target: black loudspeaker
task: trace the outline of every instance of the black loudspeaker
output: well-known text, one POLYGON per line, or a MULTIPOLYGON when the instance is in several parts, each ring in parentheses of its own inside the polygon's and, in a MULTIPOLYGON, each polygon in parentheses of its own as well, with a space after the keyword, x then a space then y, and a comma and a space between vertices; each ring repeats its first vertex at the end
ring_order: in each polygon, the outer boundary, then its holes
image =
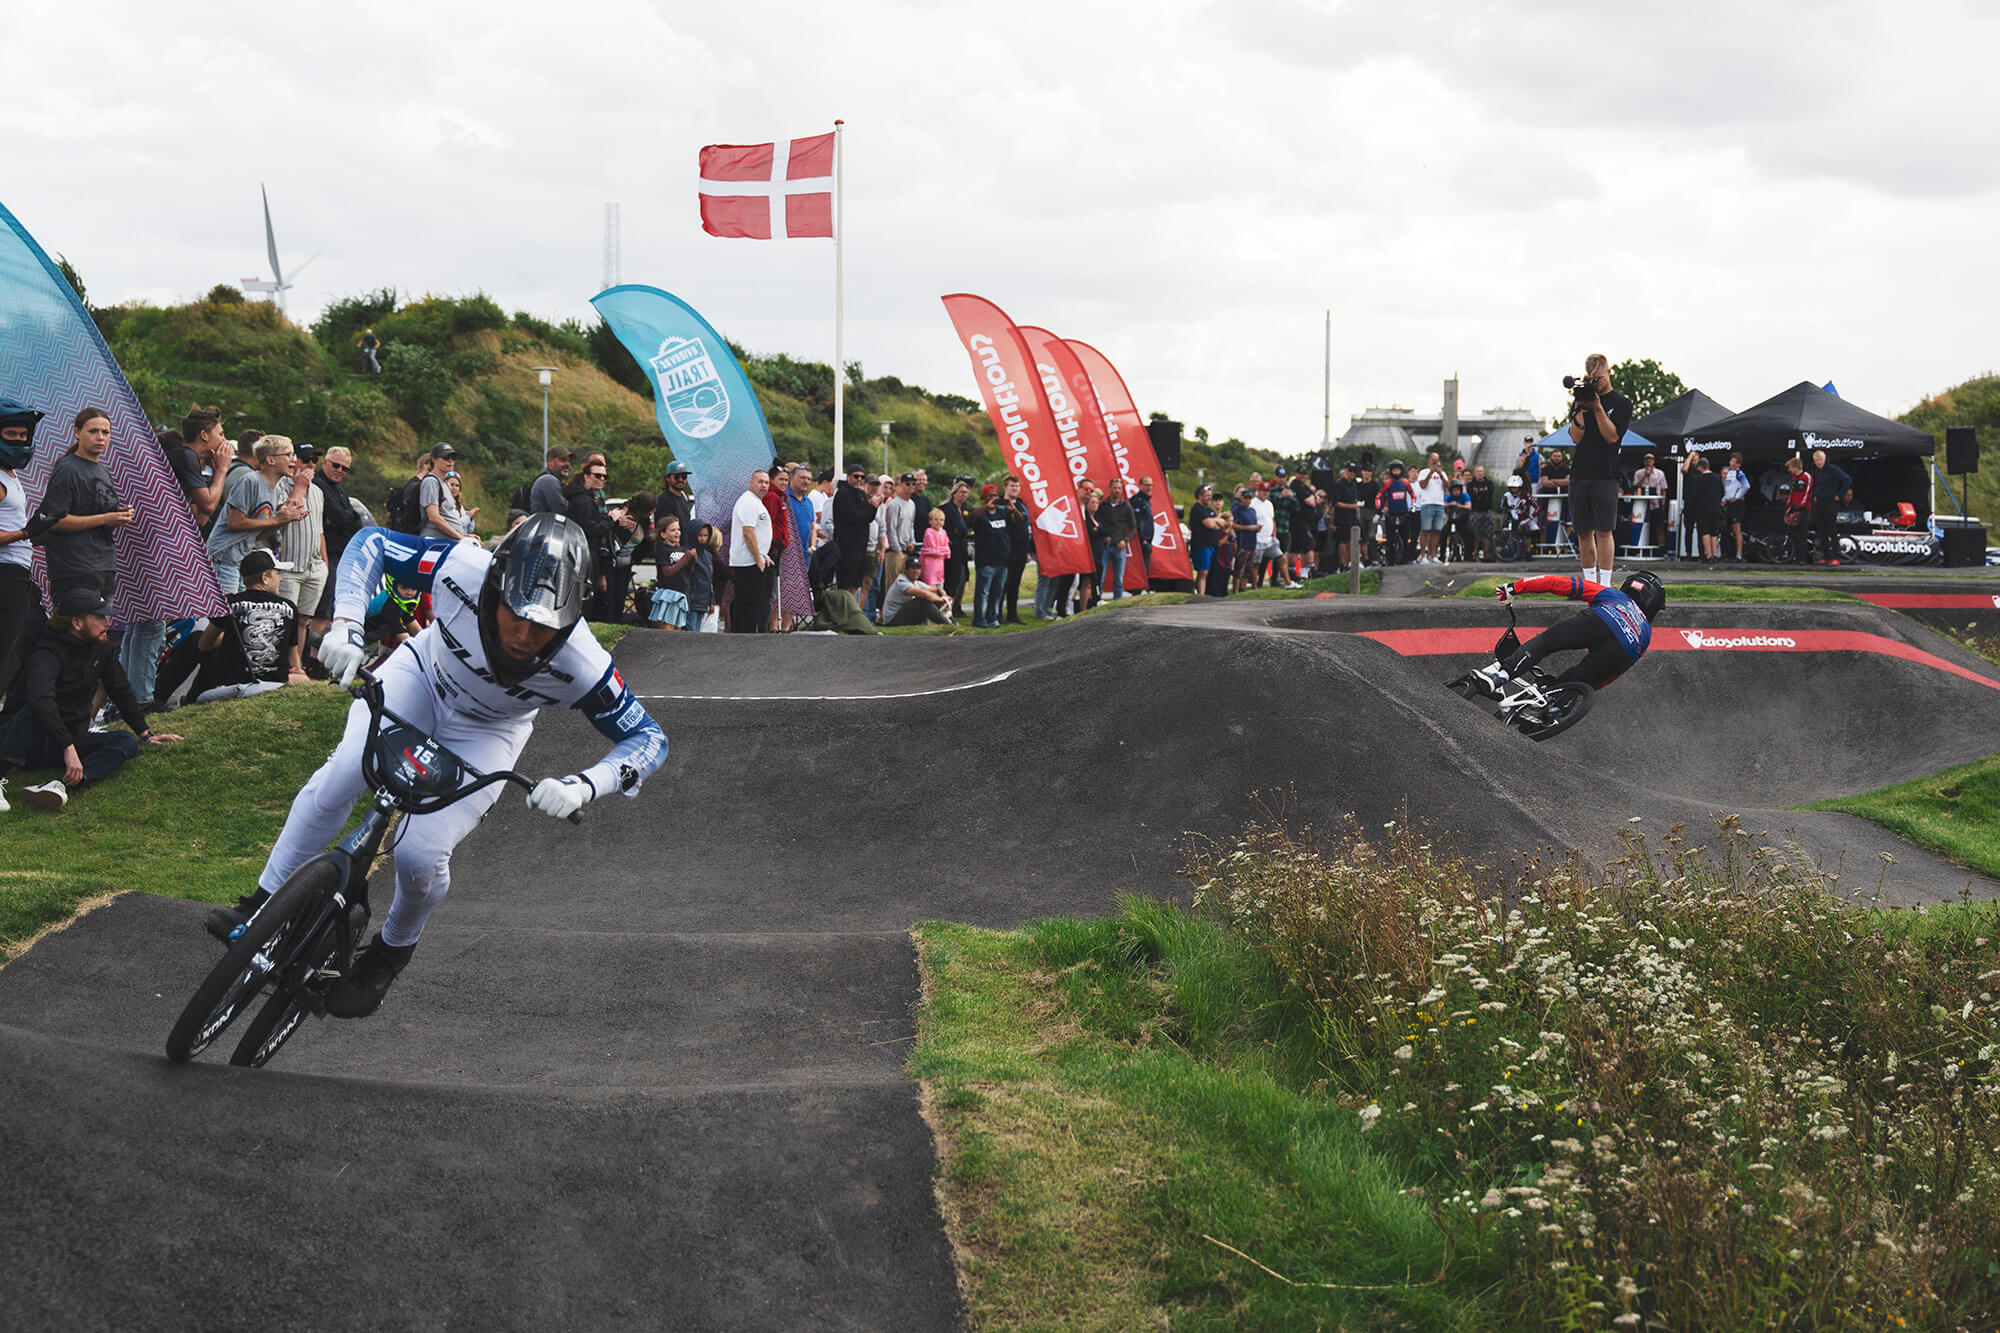
POLYGON ((1946 472, 1953 475, 1963 475, 1978 471, 1978 445, 1975 427, 1953 427, 1946 430, 1946 472))
POLYGON ((1949 568, 1985 567, 1987 535, 1984 525, 1971 521, 1961 522, 1945 521, 1941 524, 1942 532, 1942 563, 1949 568))
POLYGON ((1178 469, 1181 463, 1182 435, 1182 423, 1161 419, 1149 421, 1147 428, 1153 449, 1163 470, 1170 471, 1178 469))

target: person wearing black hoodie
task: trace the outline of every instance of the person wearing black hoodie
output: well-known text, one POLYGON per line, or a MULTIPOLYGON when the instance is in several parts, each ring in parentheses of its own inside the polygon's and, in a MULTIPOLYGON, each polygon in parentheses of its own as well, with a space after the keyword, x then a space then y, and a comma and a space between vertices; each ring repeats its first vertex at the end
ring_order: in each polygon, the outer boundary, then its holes
POLYGON ((137 754, 140 743, 157 744, 182 739, 176 735, 153 733, 108 640, 110 605, 92 588, 74 586, 63 590, 55 615, 26 654, 0 711, 0 812, 7 811, 3 778, 16 767, 56 768, 62 776, 24 791, 23 801, 33 807, 55 812, 66 804, 70 788, 103 779, 137 754), (98 732, 91 729, 93 702, 101 684, 131 732, 98 732))
POLYGON ((836 488, 832 503, 834 540, 840 554, 835 586, 858 594, 864 577, 863 572, 869 552, 869 530, 876 517, 876 502, 871 499, 866 481, 866 468, 858 462, 848 465, 846 479, 836 488))

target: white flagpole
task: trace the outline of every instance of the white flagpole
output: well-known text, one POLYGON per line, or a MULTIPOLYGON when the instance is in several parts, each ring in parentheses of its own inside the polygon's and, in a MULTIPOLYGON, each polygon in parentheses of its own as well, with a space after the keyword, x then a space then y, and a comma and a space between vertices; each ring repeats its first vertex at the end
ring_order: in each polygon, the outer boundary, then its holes
POLYGON ((835 265, 834 382, 833 469, 837 481, 843 476, 844 430, 843 289, 842 247, 844 240, 842 146, 842 119, 834 121, 834 253, 835 265))

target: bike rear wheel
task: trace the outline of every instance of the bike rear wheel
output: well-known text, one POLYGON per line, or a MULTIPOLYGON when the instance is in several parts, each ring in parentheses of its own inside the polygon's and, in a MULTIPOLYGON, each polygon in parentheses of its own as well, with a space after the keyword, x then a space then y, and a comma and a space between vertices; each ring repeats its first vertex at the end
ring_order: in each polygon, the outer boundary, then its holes
POLYGON ((1530 739, 1539 742, 1560 734, 1576 724, 1589 712, 1594 700, 1595 691, 1590 685, 1577 682, 1568 682, 1543 687, 1547 702, 1540 706, 1524 709, 1513 718, 1513 725, 1530 739))
POLYGON ((321 874, 337 877, 337 869, 324 861, 314 861, 293 875, 263 906, 190 999, 168 1037, 165 1050, 169 1060, 180 1064, 203 1052, 247 1008, 282 965, 287 945, 315 908, 320 894, 329 891, 321 874))

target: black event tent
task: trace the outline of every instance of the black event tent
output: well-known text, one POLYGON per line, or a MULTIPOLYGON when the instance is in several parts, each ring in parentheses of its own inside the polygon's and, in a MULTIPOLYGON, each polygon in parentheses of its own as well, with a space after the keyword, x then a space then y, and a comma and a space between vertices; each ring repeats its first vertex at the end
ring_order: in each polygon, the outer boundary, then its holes
POLYGON ((1823 449, 1853 477, 1854 507, 1859 510, 1893 512, 1898 502, 1910 502, 1922 518, 1930 513, 1929 475, 1920 459, 1935 453, 1935 439, 1928 433, 1868 412, 1809 382, 1803 382, 1742 412, 1685 432, 1680 439, 1713 456, 1740 451, 1755 484, 1751 509, 1757 509, 1757 497, 1774 501, 1784 459, 1796 454, 1809 458, 1813 450, 1823 449))
POLYGON ((1642 418, 1631 423, 1630 431, 1658 444, 1664 453, 1681 453, 1681 440, 1691 432, 1731 416, 1731 412, 1697 389, 1691 389, 1642 418))
POLYGON ((1834 460, 1852 457, 1877 458, 1932 455, 1936 444, 1931 434, 1870 413, 1809 382, 1803 382, 1746 410, 1668 438, 1687 438, 1704 450, 1740 450, 1747 460, 1779 459, 1824 448, 1834 460))

